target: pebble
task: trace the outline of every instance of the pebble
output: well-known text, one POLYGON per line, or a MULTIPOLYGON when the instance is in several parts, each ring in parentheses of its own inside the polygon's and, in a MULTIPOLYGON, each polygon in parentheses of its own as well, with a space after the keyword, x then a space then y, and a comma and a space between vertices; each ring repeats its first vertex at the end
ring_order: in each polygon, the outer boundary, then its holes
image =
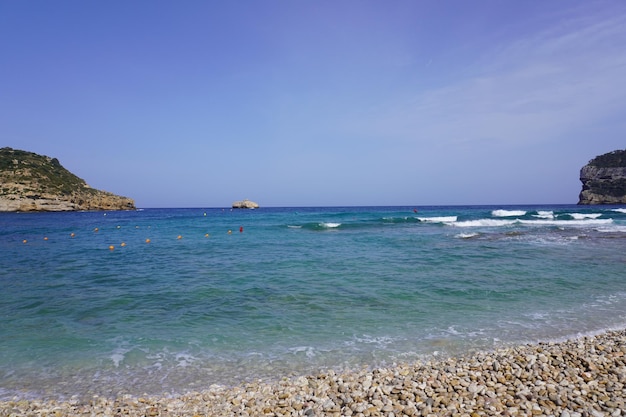
POLYGON ((173 398, 123 396, 118 398, 94 397, 91 401, 27 400, 18 398, 0 402, 0 417, 37 416, 79 416, 92 415, 136 417, 143 416, 345 416, 458 416, 469 417, 486 415, 583 417, 625 416, 626 400, 626 329, 559 343, 543 343, 503 349, 432 362, 396 365, 392 367, 341 373, 328 371, 315 375, 284 378, 273 383, 257 382, 234 387, 212 385, 202 392, 192 392, 173 398))

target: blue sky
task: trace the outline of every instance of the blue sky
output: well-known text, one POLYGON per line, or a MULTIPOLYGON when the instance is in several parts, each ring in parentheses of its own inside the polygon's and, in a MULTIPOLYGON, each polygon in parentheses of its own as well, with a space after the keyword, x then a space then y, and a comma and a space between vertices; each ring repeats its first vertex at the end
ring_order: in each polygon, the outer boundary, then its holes
POLYGON ((579 169, 594 156, 626 146, 626 1, 421 1, 295 1, 278 0, 256 1, 28 1, 0 1, 0 144, 58 158, 65 167, 87 181, 91 186, 134 198, 138 207, 223 207, 245 197, 268 206, 494 204, 577 203, 580 190, 579 169))

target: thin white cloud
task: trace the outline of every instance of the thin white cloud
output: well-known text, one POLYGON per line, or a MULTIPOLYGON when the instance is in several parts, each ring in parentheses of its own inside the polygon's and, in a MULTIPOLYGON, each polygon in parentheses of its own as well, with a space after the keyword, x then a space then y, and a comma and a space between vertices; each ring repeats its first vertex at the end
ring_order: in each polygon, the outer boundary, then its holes
POLYGON ((479 65, 474 67, 473 75, 464 79, 450 81, 447 86, 433 90, 420 92, 411 99, 397 101, 378 114, 368 129, 377 131, 382 135, 410 142, 438 141, 457 145, 468 142, 492 139, 509 143, 536 143, 562 135, 581 126, 590 125, 626 109, 626 84, 622 81, 626 70, 626 55, 623 48, 626 43, 626 12, 620 9, 618 13, 590 14, 562 21, 546 30, 516 39, 484 55, 479 65))

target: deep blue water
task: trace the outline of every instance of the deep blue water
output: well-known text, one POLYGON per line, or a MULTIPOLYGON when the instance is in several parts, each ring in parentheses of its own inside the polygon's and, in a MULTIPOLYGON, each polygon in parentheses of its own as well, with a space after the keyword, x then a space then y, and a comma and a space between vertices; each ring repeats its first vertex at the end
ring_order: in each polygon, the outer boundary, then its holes
POLYGON ((553 206, 481 207, 423 207, 263 208, 256 210, 204 209, 147 209, 134 212, 0 213, 0 398, 57 397, 130 394, 172 394, 206 388, 211 384, 234 384, 249 380, 315 372, 323 368, 344 369, 412 361, 514 344, 554 340, 626 326, 626 209, 617 207, 553 206))

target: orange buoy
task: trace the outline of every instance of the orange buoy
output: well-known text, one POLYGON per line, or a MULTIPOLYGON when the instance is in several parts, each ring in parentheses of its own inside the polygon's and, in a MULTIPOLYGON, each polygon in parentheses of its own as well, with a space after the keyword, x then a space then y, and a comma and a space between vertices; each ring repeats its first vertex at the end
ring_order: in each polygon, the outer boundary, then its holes
POLYGON ((125 242, 122 242, 120 246, 123 247, 125 247, 126 246, 125 242))
POLYGON ((24 238, 23 243, 26 244, 27 242, 26 238, 25 240, 24 238))
POLYGON ((98 232, 99 230, 100 229, 96 227, 94 230, 94 232, 98 232))
POLYGON ((75 236, 75 233, 71 233, 70 236, 72 238, 76 237, 75 236))
POLYGON ((47 241, 48 239, 48 237, 44 237, 44 241, 47 241))
POLYGON ((208 232, 207 234, 206 232, 205 237, 208 238, 209 236, 208 232))
POLYGON ((115 247, 112 245, 110 245, 109 248, 109 250, 114 250, 115 247))
POLYGON ((179 239, 182 239, 182 235, 178 235, 177 238, 177 239, 181 240, 179 239))
POLYGON ((152 241, 150 239, 146 239, 145 241, 146 243, 150 243, 152 241))

